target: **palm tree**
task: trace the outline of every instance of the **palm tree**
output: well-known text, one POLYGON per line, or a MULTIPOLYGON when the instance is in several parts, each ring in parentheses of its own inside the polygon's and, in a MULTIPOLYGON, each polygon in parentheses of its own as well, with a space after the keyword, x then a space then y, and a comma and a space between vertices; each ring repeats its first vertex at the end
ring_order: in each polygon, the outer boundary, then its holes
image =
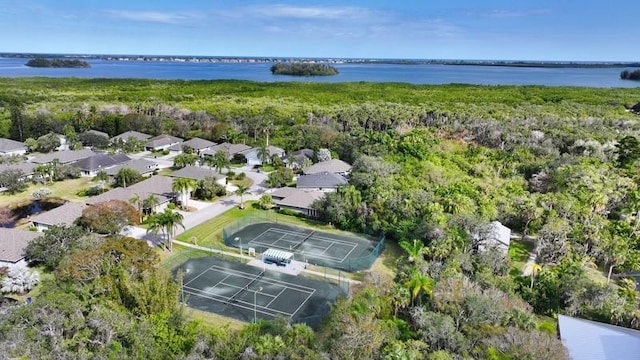
POLYGON ((543 269, 542 266, 534 262, 529 262, 531 263, 526 264, 525 268, 523 272, 523 275, 529 275, 530 277, 530 288, 533 288, 534 282, 535 277, 541 273, 543 269))
POLYGON ((405 240, 399 241, 399 246, 407 252, 409 262, 414 262, 418 259, 423 259, 424 247, 424 243, 419 240, 415 239, 411 242, 405 240))
POLYGON ((166 236, 165 245, 172 253, 172 243, 171 239, 174 237, 177 226, 181 226, 184 230, 185 226, 182 222, 184 219, 183 215, 177 212, 174 212, 169 209, 165 209, 164 213, 159 213, 152 215, 149 219, 147 233, 151 232, 156 236, 159 232, 163 232, 163 240, 166 236))
POLYGON ((243 200, 243 195, 247 193, 248 193, 249 189, 248 187, 242 184, 240 184, 235 192, 236 195, 240 196, 240 209, 244 209, 243 200))
POLYGON ((223 168, 228 168, 230 164, 227 153, 223 151, 218 151, 214 156, 212 160, 214 166, 219 173, 221 173, 223 168))
POLYGON ((409 280, 404 284, 411 292, 413 303, 417 299, 419 305, 421 299, 420 295, 424 294, 431 295, 433 290, 434 282, 430 277, 424 274, 420 271, 418 269, 414 269, 409 280))
POLYGON ((197 184, 196 184, 195 180, 186 178, 174 178, 172 185, 172 191, 180 193, 184 195, 185 206, 188 206, 189 192, 196 188, 197 184))
POLYGON ((134 193, 129 200, 130 205, 136 205, 137 210, 139 214, 140 220, 140 222, 142 222, 143 206, 143 202, 139 195, 136 193, 134 193))
POLYGON ((270 153, 266 145, 263 145, 257 148, 257 155, 263 165, 267 164, 269 161, 270 153))
POLYGON ((153 208, 157 205, 158 205, 159 201, 158 197, 153 194, 149 194, 142 202, 143 209, 149 209, 150 214, 151 213, 153 208))

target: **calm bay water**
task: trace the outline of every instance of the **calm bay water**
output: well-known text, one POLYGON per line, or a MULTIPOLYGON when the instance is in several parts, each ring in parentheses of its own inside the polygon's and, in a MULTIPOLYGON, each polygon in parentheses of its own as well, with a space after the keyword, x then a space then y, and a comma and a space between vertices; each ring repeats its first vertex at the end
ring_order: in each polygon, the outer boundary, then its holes
POLYGON ((326 77, 300 77, 277 75, 272 75, 269 70, 271 63, 204 63, 121 61, 88 60, 92 68, 64 68, 60 69, 46 68, 32 68, 25 66, 27 59, 7 58, 0 58, 0 77, 31 77, 36 76, 55 77, 106 78, 131 78, 205 80, 227 79, 246 80, 266 82, 291 81, 314 82, 396 82, 418 84, 440 84, 459 83, 489 85, 535 85, 558 86, 615 87, 640 87, 640 82, 620 80, 619 75, 623 68, 529 68, 459 65, 406 65, 384 64, 339 64, 334 66, 341 72, 337 75, 326 77))

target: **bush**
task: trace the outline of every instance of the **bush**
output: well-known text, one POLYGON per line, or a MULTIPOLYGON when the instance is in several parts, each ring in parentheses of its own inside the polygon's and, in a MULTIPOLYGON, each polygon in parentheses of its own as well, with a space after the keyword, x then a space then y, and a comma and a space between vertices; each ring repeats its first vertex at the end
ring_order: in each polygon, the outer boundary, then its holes
POLYGON ((280 208, 278 211, 278 213, 285 215, 293 216, 298 217, 304 217, 304 215, 303 214, 296 211, 291 210, 286 208, 280 208))
POLYGON ((244 180, 246 177, 246 173, 242 172, 243 173, 240 173, 235 176, 235 180, 244 180))
POLYGON ((52 192, 50 189, 46 188, 40 188, 32 193, 32 197, 36 199, 41 199, 46 197, 49 196, 52 192))
POLYGON ((166 149, 161 151, 162 155, 166 155, 165 156, 170 154, 170 150, 166 149))
POLYGON ((171 202, 167 205, 168 210, 169 209, 172 210, 176 209, 177 205, 175 203, 171 202))
POLYGON ((227 178, 232 179, 236 176, 236 173, 232 171, 228 171, 226 175, 227 175, 227 178))

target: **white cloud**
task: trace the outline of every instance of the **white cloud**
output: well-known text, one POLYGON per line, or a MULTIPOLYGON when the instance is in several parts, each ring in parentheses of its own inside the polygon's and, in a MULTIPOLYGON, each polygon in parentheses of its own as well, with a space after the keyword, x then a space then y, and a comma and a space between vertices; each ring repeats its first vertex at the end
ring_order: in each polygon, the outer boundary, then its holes
POLYGON ((188 22, 201 17, 200 15, 189 12, 166 12, 144 11, 114 10, 105 10, 104 12, 111 17, 121 19, 142 22, 148 22, 170 24, 176 24, 188 22))
POLYGON ((366 8, 356 7, 335 7, 313 6, 296 6, 280 4, 266 6, 258 6, 245 8, 246 13, 247 12, 263 18, 279 18, 302 19, 335 20, 343 20, 366 19, 380 16, 380 14, 366 8))
POLYGON ((473 12, 469 14, 472 15, 491 18, 498 19, 515 18, 532 16, 546 14, 551 11, 548 9, 534 9, 522 10, 500 9, 496 9, 486 12, 476 13, 473 12))

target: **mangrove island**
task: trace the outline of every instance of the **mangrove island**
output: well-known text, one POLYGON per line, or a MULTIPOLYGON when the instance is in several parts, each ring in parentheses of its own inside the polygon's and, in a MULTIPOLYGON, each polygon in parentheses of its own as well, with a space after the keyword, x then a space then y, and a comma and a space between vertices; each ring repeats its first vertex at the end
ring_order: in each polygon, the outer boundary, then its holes
POLYGON ((51 68, 89 68, 90 64, 88 62, 76 59, 53 59, 39 58, 35 58, 29 60, 25 65, 30 67, 51 68))
POLYGON ((307 76, 326 76, 335 75, 339 73, 335 67, 326 64, 316 63, 303 63, 300 62, 296 63, 277 63, 271 66, 271 74, 278 75, 307 76))
POLYGON ((630 70, 625 70, 621 72, 620 76, 622 80, 640 80, 640 68, 639 70, 629 71, 630 70))

